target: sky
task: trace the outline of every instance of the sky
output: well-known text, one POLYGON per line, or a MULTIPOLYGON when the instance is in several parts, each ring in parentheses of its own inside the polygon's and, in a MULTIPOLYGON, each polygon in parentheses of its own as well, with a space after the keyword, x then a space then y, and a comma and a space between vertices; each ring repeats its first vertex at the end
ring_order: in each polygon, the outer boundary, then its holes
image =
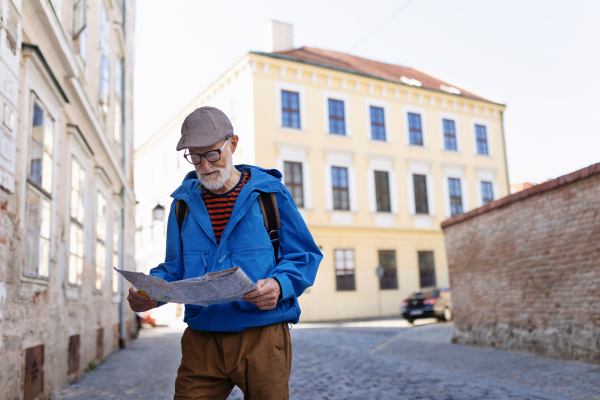
POLYGON ((540 182, 566 174, 600 161, 600 23, 600 0, 414 0, 386 25, 381 25, 410 0, 383 0, 271 1, 137 0, 136 5, 134 80, 134 148, 138 148, 250 50, 263 51, 263 25, 271 19, 294 24, 294 47, 308 46, 344 52, 379 61, 412 67, 446 79, 460 87, 470 89, 507 105, 504 124, 510 182, 540 182))

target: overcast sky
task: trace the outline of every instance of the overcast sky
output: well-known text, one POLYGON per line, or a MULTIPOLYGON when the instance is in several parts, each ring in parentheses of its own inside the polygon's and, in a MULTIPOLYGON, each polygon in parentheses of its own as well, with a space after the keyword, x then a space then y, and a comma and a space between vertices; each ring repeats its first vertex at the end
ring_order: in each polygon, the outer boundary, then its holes
MULTIPOLYGON (((599 0, 414 0, 404 11, 354 50, 350 54, 381 61, 418 68, 506 103, 505 130, 510 181, 536 183, 565 174, 600 161, 600 4, 599 0)), ((134 141, 136 149, 250 50, 263 50, 263 25, 270 18, 294 24, 294 47, 309 46, 345 52, 352 48, 402 6, 408 0, 263 1, 137 0, 134 96, 134 141)))

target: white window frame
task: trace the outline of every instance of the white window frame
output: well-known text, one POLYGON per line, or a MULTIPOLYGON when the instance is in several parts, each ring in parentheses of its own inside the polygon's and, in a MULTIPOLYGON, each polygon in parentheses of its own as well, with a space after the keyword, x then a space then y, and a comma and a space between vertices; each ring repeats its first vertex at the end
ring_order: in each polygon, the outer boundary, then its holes
POLYGON ((476 182, 477 186, 476 190, 477 196, 478 207, 484 206, 483 202, 482 193, 481 182, 488 182, 492 183, 493 195, 493 199, 494 201, 498 199, 498 187, 496 179, 495 180, 496 171, 490 170, 477 170, 477 178, 476 182))
POLYGON ((473 148, 474 154, 477 156, 484 157, 488 158, 493 156, 493 150, 491 137, 490 122, 485 119, 475 118, 471 118, 471 122, 473 143, 474 147, 473 148), (477 142, 476 129, 475 125, 482 125, 486 127, 486 135, 488 151, 487 155, 483 154, 479 154, 477 148, 477 142))
MULTIPOLYGON (((58 222, 56 217, 57 211, 57 199, 58 181, 57 177, 58 169, 58 155, 59 139, 61 122, 59 118, 61 108, 65 103, 61 95, 51 82, 47 71, 39 57, 34 53, 25 58, 24 75, 24 87, 22 93, 27 93, 29 97, 24 108, 23 113, 27 125, 26 134, 21 135, 20 139, 16 139, 16 146, 19 142, 24 156, 20 157, 21 182, 27 182, 29 167, 30 138, 31 134, 30 122, 33 117, 33 104, 34 98, 36 96, 54 122, 54 128, 52 188, 50 229, 49 270, 49 277, 52 273, 52 262, 56 254, 56 227, 58 222)), ((27 196, 28 184, 22 184, 18 190, 20 195, 19 208, 20 221, 19 228, 25 238, 27 218, 27 196)), ((44 284, 48 283, 48 277, 36 277, 26 276, 23 269, 20 274, 20 280, 44 284)), ((22 265, 24 264, 25 250, 25 240, 23 240, 19 257, 22 265)), ((13 157, 16 166, 18 158, 15 152, 13 157)), ((14 125, 14 133, 19 125, 14 125)))
MULTIPOLYGON (((71 160, 75 159, 86 174, 83 190, 84 216, 83 224, 84 251, 83 254, 84 270, 87 265, 95 265, 95 262, 92 263, 92 257, 95 256, 95 250, 92 249, 92 244, 89 239, 91 236, 91 229, 95 228, 95 224, 90 224, 90 213, 96 211, 90 204, 89 194, 90 190, 89 184, 90 176, 90 169, 87 161, 92 159, 92 154, 76 129, 70 127, 68 135, 68 184, 69 194, 67 200, 66 216, 67 220, 66 236, 70 241, 71 220, 70 221, 71 199, 70 191, 71 189, 72 167, 71 160)), ((82 279, 82 286, 68 281, 69 269, 70 242, 67 245, 67 258, 65 272, 65 281, 71 289, 80 289, 86 284, 82 279)), ((71 298, 69 294, 66 295, 69 299, 78 299, 78 293, 71 298)), ((95 239, 93 244, 95 248, 95 239)), ((85 270, 82 274, 85 276, 85 270)))
POLYGON ((352 138, 351 129, 351 123, 350 119, 349 106, 350 96, 346 93, 335 91, 327 90, 323 90, 323 91, 324 129, 325 135, 332 137, 348 138, 352 138), (345 131, 345 135, 330 133, 329 118, 329 111, 328 100, 330 99, 343 101, 344 107, 344 115, 345 131))
POLYGON ((278 151, 278 158, 276 162, 276 167, 282 174, 282 182, 285 182, 285 172, 284 163, 285 161, 301 163, 302 167, 303 191, 303 197, 304 207, 298 210, 304 210, 311 211, 313 208, 312 183, 310 165, 308 158, 309 147, 283 144, 276 144, 278 151))
POLYGON ((409 211, 409 215, 416 218, 423 217, 430 217, 432 218, 436 216, 435 198, 434 193, 434 188, 430 165, 429 163, 424 163, 410 162, 408 166, 407 177, 407 187, 409 211), (413 176, 415 174, 426 176, 426 180, 428 201, 428 214, 417 214, 416 209, 413 176))
MULTIPOLYGON (((94 196, 94 220, 93 225, 94 239, 94 244, 93 248, 94 254, 93 258, 94 272, 94 291, 101 292, 105 290, 107 283, 107 272, 109 263, 108 258, 109 253, 108 248, 109 241, 112 249, 112 240, 108 240, 113 238, 109 236, 109 225, 111 221, 108 211, 112 209, 110 191, 111 183, 106 176, 103 170, 96 166, 94 179, 95 183, 95 190, 96 196, 94 196), (98 225, 97 212, 98 205, 97 196, 98 193, 102 195, 106 202, 105 225, 106 223, 104 244, 105 250, 105 264, 104 279, 101 289, 97 289, 95 285, 97 276, 96 273, 97 253, 97 223, 98 225)), ((109 254, 112 255, 112 251, 109 254)))
MULTIPOLYGON (((119 195, 112 195, 112 210, 111 227, 110 231, 111 235, 111 252, 110 263, 111 267, 110 291, 112 294, 112 303, 121 303, 121 297, 119 294, 120 285, 122 284, 122 279, 118 273, 111 268, 122 269, 124 262, 124 256, 123 252, 124 248, 124 242, 121 217, 121 213, 124 208, 123 202, 119 195), (119 229, 119 241, 118 245, 119 251, 118 265, 114 265, 113 260, 113 246, 112 246, 114 238, 114 219, 116 215, 117 220, 117 229, 119 229), (116 277, 118 284, 118 288, 116 292, 113 291, 113 281, 116 277)), ((136 229, 136 235, 139 233, 136 229)))
POLYGON ((389 102, 381 100, 370 98, 365 98, 365 108, 367 124, 367 140, 372 143, 383 143, 392 144, 391 133, 389 111, 389 102), (372 138, 370 108, 372 106, 384 109, 384 117, 385 141, 377 140, 372 138))
POLYGON ((367 172, 368 195, 369 203, 369 211, 371 214, 386 215, 391 215, 395 216, 398 215, 398 207, 397 184, 396 175, 393 166, 393 162, 391 158, 377 157, 369 157, 369 166, 367 172), (374 172, 377 171, 388 172, 391 209, 391 212, 381 212, 377 211, 375 184, 374 172))
POLYGON ((462 153, 462 147, 460 131, 459 115, 452 113, 442 112, 437 113, 439 116, 441 147, 442 150, 449 153, 462 153), (444 122, 443 124, 444 119, 454 121, 455 127, 455 131, 457 146, 457 150, 449 150, 445 148, 444 122))
POLYGON ((411 148, 417 148, 428 149, 429 146, 428 141, 427 129, 426 118, 426 111, 424 108, 407 105, 403 105, 403 115, 405 120, 406 138, 406 145, 411 148), (415 145, 410 145, 410 131, 408 113, 413 113, 421 115, 421 121, 423 141, 423 146, 415 145))
POLYGON ((295 133, 306 134, 306 124, 305 89, 304 85, 297 84, 281 81, 275 81, 276 101, 276 112, 277 120, 276 125, 278 130, 295 133), (296 92, 299 94, 300 129, 288 127, 283 127, 282 122, 282 101, 281 103, 282 90, 296 92))
POLYGON ((466 179, 464 173, 464 168, 457 166, 445 166, 444 169, 444 181, 443 186, 444 194, 445 214, 446 218, 451 218, 451 210, 449 188, 449 178, 460 179, 463 213, 467 213, 469 210, 468 196, 467 185, 466 179))
POLYGON ((326 151, 326 160, 324 168, 324 176, 326 203, 326 211, 336 213, 354 213, 358 212, 356 175, 352 160, 353 154, 349 153, 333 151, 326 151), (344 167, 348 169, 348 177, 350 210, 334 210, 333 205, 332 170, 333 166, 338 167, 344 167))

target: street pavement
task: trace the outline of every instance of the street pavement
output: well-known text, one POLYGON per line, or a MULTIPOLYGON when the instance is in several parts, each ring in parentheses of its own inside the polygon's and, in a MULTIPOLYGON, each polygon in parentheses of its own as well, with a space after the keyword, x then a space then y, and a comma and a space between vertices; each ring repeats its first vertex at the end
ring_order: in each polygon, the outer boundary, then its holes
MULTIPOLYGON (((526 399, 600 399, 600 366, 564 361, 484 348, 451 344, 453 323, 430 323, 422 321, 414 327, 403 320, 380 320, 376 321, 319 324, 307 323, 295 325, 291 332, 293 344, 293 362, 290 390, 290 399, 431 399, 440 400, 475 399, 479 400, 526 399)), ((94 371, 84 375, 80 381, 70 385, 51 399, 73 399, 164 400, 173 398, 175 376, 181 357, 180 340, 184 327, 183 323, 170 326, 143 330, 139 338, 131 343, 129 347, 112 355, 94 371)), ((228 399, 242 400, 244 395, 236 387, 228 399)))

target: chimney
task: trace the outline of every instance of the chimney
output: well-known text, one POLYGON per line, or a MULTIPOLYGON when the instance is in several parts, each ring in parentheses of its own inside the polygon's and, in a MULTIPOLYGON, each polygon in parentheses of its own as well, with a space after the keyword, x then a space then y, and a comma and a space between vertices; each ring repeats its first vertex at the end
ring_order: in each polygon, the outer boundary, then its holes
POLYGON ((273 52, 284 51, 293 49, 293 25, 273 20, 269 20, 265 25, 264 30, 264 42, 265 52, 273 52))

